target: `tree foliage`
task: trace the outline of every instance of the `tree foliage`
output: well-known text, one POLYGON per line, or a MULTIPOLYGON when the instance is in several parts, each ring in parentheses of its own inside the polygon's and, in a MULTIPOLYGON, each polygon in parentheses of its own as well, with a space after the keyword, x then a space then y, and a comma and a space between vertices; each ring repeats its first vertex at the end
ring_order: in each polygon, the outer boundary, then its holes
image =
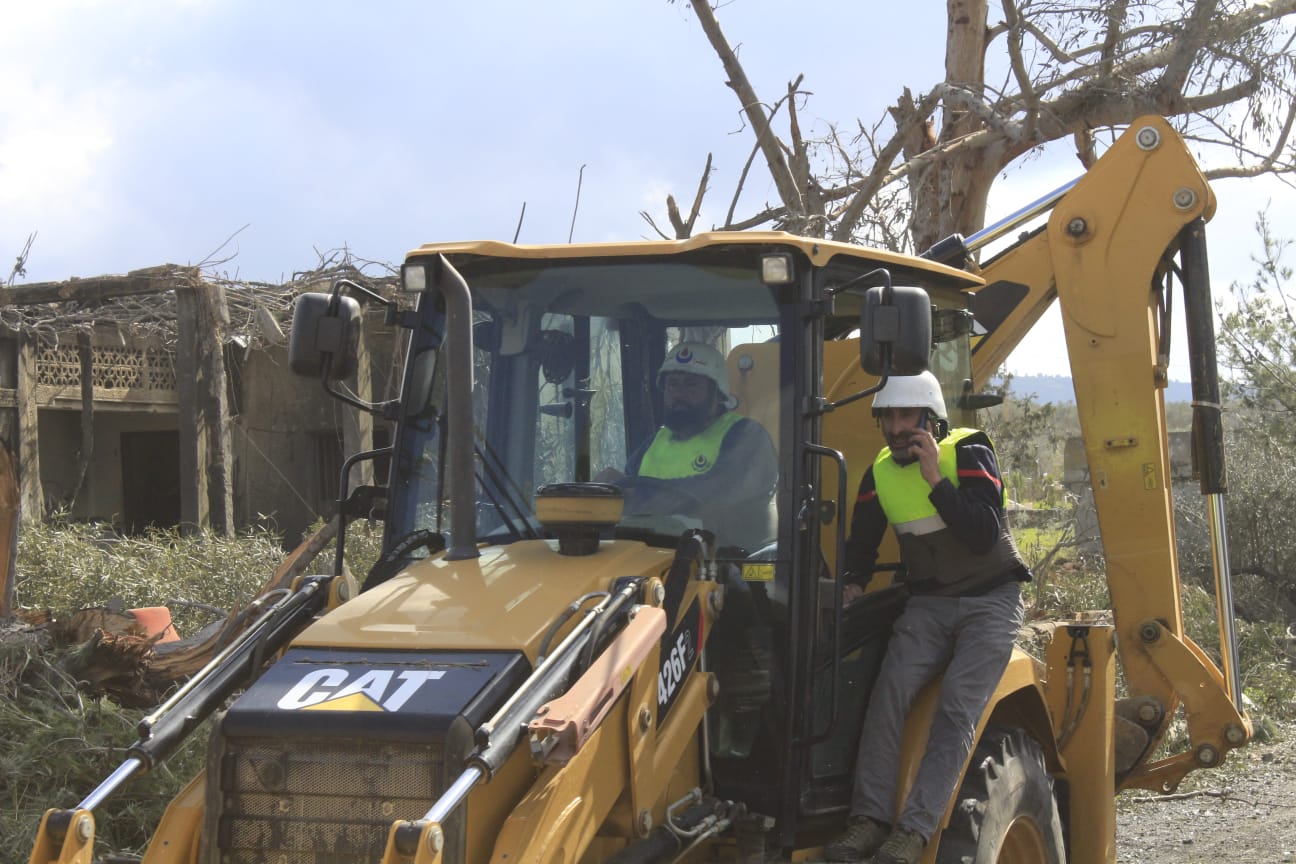
MULTIPOLYGON (((953 232, 970 233, 982 227, 991 182, 1013 161, 1047 143, 1070 138, 1082 163, 1092 164, 1099 139, 1147 113, 1171 117, 1191 142, 1227 151, 1227 162, 1207 171, 1210 177, 1292 172, 1296 164, 1290 133, 1294 117, 1292 31, 1296 0, 1001 0, 992 13, 988 0, 948 0, 945 79, 917 93, 907 86, 878 117, 808 129, 803 118, 809 98, 798 75, 772 101, 757 91, 723 32, 711 0, 689 0, 698 21, 718 59, 756 141, 721 228, 734 230, 770 226, 832 239, 922 249, 953 232), (736 212, 743 186, 758 155, 772 179, 779 199, 746 216, 736 212)), ((710 155, 689 218, 683 218, 672 196, 666 207, 675 237, 692 232, 711 169, 710 155)))
POLYGON ((1296 509, 1296 304, 1292 286, 1292 268, 1283 262, 1291 242, 1275 236, 1265 214, 1259 215, 1256 227, 1261 246, 1252 280, 1232 284, 1230 308, 1222 308, 1218 342, 1222 364, 1230 372, 1224 386, 1231 410, 1227 438, 1229 477, 1229 520, 1232 566, 1237 573, 1256 582, 1264 603, 1282 602, 1296 615, 1296 536, 1287 528, 1296 509))
POLYGON ((1222 311, 1219 344, 1223 362, 1231 373, 1226 392, 1262 426, 1263 435, 1286 445, 1296 444, 1296 431, 1292 422, 1296 417, 1296 300, 1291 291, 1292 269, 1282 259, 1292 243, 1274 236, 1266 215, 1262 213, 1257 219, 1256 230, 1261 242, 1261 253, 1254 257, 1256 271, 1250 282, 1231 284, 1232 308, 1222 311))
POLYGON ((1017 473, 1030 482, 1032 492, 1042 493, 1040 486, 1046 475, 1058 475, 1061 467, 1059 456, 1066 437, 1077 429, 1073 406, 1061 406, 1051 402, 1039 402, 1035 393, 1011 395, 1013 375, 1006 373, 986 389, 1005 398, 998 407, 984 411, 979 417, 980 424, 993 441, 1002 472, 1006 477, 1017 473))

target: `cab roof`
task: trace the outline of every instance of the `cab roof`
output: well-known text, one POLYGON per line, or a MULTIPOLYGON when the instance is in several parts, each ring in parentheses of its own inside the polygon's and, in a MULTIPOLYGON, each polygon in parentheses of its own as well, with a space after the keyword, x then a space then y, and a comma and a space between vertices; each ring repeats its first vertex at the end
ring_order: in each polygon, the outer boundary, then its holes
POLYGON ((445 254, 453 260, 463 260, 478 257, 502 259, 585 259, 676 255, 716 247, 751 246, 772 246, 791 247, 801 252, 816 266, 823 266, 840 257, 887 267, 898 282, 943 290, 974 291, 986 284, 979 276, 919 257, 858 245, 796 235, 780 231, 758 231, 728 232, 704 232, 684 240, 656 240, 563 244, 516 244, 493 240, 444 242, 424 244, 406 254, 406 261, 433 254, 445 254))

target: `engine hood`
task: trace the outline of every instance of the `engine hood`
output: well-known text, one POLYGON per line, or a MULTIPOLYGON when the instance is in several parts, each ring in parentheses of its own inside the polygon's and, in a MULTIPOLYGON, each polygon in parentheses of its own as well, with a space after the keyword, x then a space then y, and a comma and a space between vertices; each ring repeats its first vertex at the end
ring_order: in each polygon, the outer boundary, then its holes
POLYGON ((652 548, 635 541, 605 541, 594 555, 575 557, 557 554, 557 541, 535 540, 482 549, 480 558, 450 561, 438 556, 412 565, 399 575, 354 598, 312 624, 292 643, 296 646, 341 647, 408 650, 521 651, 533 660, 542 638, 564 608, 584 593, 606 590, 615 578, 626 576, 665 576, 674 551, 652 548))

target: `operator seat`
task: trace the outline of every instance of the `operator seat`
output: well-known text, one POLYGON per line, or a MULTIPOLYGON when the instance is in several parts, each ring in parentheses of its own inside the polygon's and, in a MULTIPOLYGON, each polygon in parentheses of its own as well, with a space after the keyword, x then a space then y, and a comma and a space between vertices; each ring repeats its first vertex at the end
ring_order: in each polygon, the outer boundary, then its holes
POLYGON ((767 432, 777 452, 779 441, 778 421, 780 410, 779 344, 775 342, 743 343, 731 349, 726 358, 731 395, 736 399, 735 411, 761 424, 767 432))

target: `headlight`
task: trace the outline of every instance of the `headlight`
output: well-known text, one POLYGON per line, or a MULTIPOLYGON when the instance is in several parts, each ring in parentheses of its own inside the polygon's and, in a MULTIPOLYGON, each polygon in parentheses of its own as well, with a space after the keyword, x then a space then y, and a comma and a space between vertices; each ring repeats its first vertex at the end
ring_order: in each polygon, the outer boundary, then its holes
POLYGON ((788 254, 767 254, 761 258, 761 273, 762 281, 768 285, 785 285, 793 282, 793 270, 791 258, 788 254))
POLYGON ((401 277, 402 289, 407 292, 416 293, 421 293, 427 290, 427 270, 424 264, 404 264, 401 270, 401 277))

